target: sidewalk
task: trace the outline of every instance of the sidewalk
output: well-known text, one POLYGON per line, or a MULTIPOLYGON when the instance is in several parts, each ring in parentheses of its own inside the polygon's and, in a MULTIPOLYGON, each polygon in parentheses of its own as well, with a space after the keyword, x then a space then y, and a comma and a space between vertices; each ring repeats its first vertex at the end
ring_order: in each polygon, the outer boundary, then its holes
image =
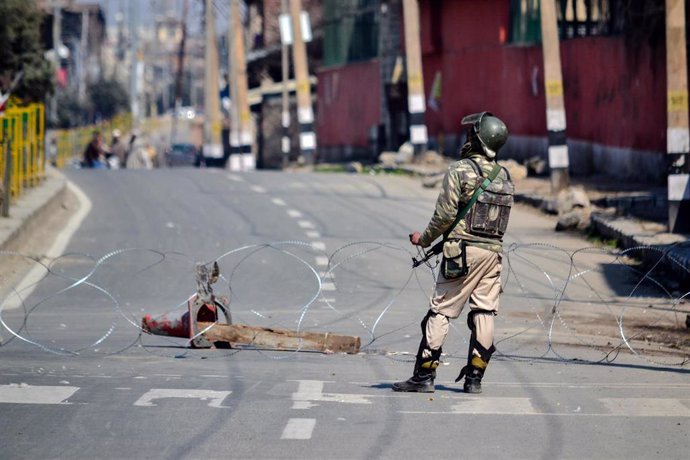
POLYGON ((63 174, 51 166, 47 166, 45 180, 38 186, 24 190, 23 194, 12 202, 9 210, 10 214, 9 218, 0 217, 0 251, 11 251, 16 249, 24 237, 32 227, 40 226, 45 215, 50 212, 53 206, 59 206, 66 191, 67 181, 63 174))
MULTIPOLYGON (((673 273, 686 287, 685 292, 690 281, 690 235, 670 234, 667 230, 667 211, 666 188, 644 184, 634 184, 617 182, 605 177, 591 178, 570 177, 571 185, 583 187, 593 206, 591 221, 592 228, 604 238, 617 241, 618 247, 624 250, 635 248, 648 247, 657 249, 653 251, 635 251, 635 256, 642 254, 647 263, 656 264, 661 256, 660 251, 666 255, 659 264, 659 268, 673 273), (686 270, 678 266, 674 260, 686 270)), ((546 201, 550 199, 550 179, 546 177, 529 177, 516 182, 516 201, 529 204, 541 209, 546 201)))

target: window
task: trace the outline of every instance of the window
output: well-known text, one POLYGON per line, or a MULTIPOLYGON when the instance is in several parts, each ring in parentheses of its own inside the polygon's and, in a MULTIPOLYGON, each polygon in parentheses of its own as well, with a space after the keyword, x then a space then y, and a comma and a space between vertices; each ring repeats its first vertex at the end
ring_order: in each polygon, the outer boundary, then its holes
MULTIPOLYGON (((580 37, 617 34, 621 32, 621 25, 615 19, 621 16, 620 12, 627 9, 627 2, 622 0, 556 0, 557 16, 560 39, 568 39, 580 37)), ((511 0, 511 25, 510 42, 520 44, 535 44, 541 42, 540 6, 541 0, 511 0)))
POLYGON ((611 32, 611 17, 610 4, 609 0, 559 0, 557 13, 560 35, 561 39, 601 35, 609 35, 611 32))
POLYGON ((325 0, 324 5, 324 66, 330 66, 339 65, 373 58, 378 55, 378 22, 377 13, 380 7, 378 0, 325 0))

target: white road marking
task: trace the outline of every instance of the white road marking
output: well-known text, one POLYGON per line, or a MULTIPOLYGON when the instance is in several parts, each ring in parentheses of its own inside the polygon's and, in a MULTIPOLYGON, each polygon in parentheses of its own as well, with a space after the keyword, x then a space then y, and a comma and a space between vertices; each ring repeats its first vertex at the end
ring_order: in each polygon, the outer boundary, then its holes
POLYGON ((458 403, 451 406, 451 412, 458 414, 484 414, 489 413, 494 414, 521 415, 536 414, 537 412, 532 405, 530 398, 522 398, 503 397, 499 398, 467 398, 461 399, 458 403))
POLYGON ((231 394, 231 391, 196 390, 192 389, 151 389, 137 400, 134 404, 135 406, 150 407, 157 406, 153 402, 154 400, 168 398, 193 398, 200 399, 204 401, 209 400, 208 407, 223 408, 222 403, 227 396, 231 394))
POLYGON ((275 204, 279 206, 286 206, 286 205, 285 201, 279 198, 273 198, 271 201, 275 204))
POLYGON ((0 385, 0 403, 35 404, 70 404, 63 402, 74 394, 80 388, 71 386, 33 386, 25 384, 10 384, 8 385, 0 385))
POLYGON ((311 439, 314 428, 317 420, 309 418, 290 418, 281 435, 281 439, 305 440, 311 439))
POLYGON ((229 179, 236 182, 244 182, 244 179, 239 176, 232 174, 228 174, 227 177, 229 179))
POLYGON ((603 398, 591 400, 590 408, 597 401, 605 408, 606 412, 589 412, 581 410, 579 406, 575 410, 560 412, 539 410, 534 406, 529 398, 495 397, 480 396, 475 398, 469 397, 451 398, 461 401, 457 404, 453 404, 450 411, 399 411, 399 413, 408 414, 471 415, 522 415, 616 417, 690 417, 690 399, 654 398, 603 398))
MULTIPOLYGON (((72 216, 65 227, 57 236, 52 245, 41 260, 44 263, 53 260, 62 255, 73 236, 91 210, 92 206, 92 202, 81 189, 71 182, 67 180, 67 186, 75 195, 80 203, 78 211, 72 216)), ((13 291, 0 305, 0 311, 15 309, 21 306, 23 300, 28 298, 34 290, 39 282, 46 276, 46 270, 41 264, 35 264, 13 291)))
POLYGON ((266 193, 266 189, 260 186, 255 185, 250 187, 251 190, 257 193, 266 193))
POLYGON ((293 218, 298 218, 302 217, 302 213, 298 210, 294 209, 288 209, 287 212, 288 215, 293 218))
POLYGON ((312 246, 313 249, 318 250, 325 251, 326 247, 325 243, 321 242, 312 242, 311 246, 312 246))
POLYGON ((328 266, 329 262, 329 261, 328 257, 320 256, 316 256, 315 259, 317 265, 322 266, 328 266))
POLYGON ((600 398, 599 401, 610 411, 612 415, 620 415, 638 417, 646 417, 650 416, 659 417, 667 416, 676 417, 690 417, 690 407, 683 404, 682 400, 676 399, 644 398, 600 398))
POLYGON ((335 284, 331 282, 322 282, 321 287, 322 291, 335 291, 337 290, 335 284))
POLYGON ((313 229, 314 228, 314 224, 312 222, 304 220, 300 220, 299 222, 298 220, 298 225, 303 228, 309 229, 313 229))
POLYGON ((321 237, 320 233, 316 231, 306 231, 306 233, 307 237, 311 238, 316 239, 321 237))
POLYGON ((298 391, 292 394, 293 405, 292 409, 306 409, 319 405, 317 404, 311 404, 311 402, 335 402, 351 404, 373 404, 370 400, 375 395, 357 394, 347 394, 323 393, 324 381, 312 380, 299 380, 298 391))

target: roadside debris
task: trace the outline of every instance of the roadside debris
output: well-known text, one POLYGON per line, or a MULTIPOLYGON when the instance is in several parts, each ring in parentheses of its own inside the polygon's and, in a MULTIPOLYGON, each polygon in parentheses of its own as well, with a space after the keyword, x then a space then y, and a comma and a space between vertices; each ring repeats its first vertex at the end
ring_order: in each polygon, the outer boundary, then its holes
POLYGON ((232 324, 231 315, 229 311, 229 300, 216 298, 211 287, 218 280, 220 272, 216 261, 210 270, 206 265, 198 264, 196 272, 197 294, 188 300, 188 310, 178 315, 162 315, 154 318, 149 313, 142 318, 142 330, 155 335, 188 338, 193 348, 211 348, 215 347, 246 348, 285 351, 314 351, 330 354, 341 352, 354 354, 359 352, 362 340, 357 336, 346 336, 327 333, 316 333, 274 328, 255 327, 241 324, 232 324), (225 315, 225 323, 219 322, 219 311, 225 315))

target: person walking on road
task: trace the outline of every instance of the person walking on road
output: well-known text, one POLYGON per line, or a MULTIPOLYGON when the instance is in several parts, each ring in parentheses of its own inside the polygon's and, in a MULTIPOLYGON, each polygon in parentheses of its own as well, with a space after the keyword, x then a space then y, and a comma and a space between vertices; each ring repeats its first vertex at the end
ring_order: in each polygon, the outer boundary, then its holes
POLYGON ((112 132, 112 136, 111 153, 116 160, 117 168, 123 168, 125 167, 127 152, 127 146, 125 142, 121 138, 121 131, 118 129, 114 129, 112 132))
POLYGON ((83 155, 83 166, 87 168, 104 169, 107 167, 105 161, 105 153, 108 151, 103 142, 101 131, 94 131, 92 134, 93 136, 91 141, 86 148, 83 155))
POLYGON ((506 125, 488 111, 466 116, 462 121, 463 125, 470 125, 466 142, 462 147, 460 160, 450 165, 443 182, 432 218, 424 231, 410 234, 410 240, 413 245, 428 247, 439 235, 444 237, 433 249, 433 254, 444 253, 428 312, 421 322, 422 335, 412 377, 405 381, 393 383, 392 390, 407 392, 435 392, 434 382, 450 320, 459 316, 468 300, 471 307, 466 322, 471 332, 467 364, 461 371, 456 382, 465 377, 463 388, 466 393, 480 393, 482 379, 494 350, 494 318, 498 310, 501 287, 501 265, 502 239, 506 229, 513 200, 514 186, 507 170, 496 163, 496 154, 509 138, 506 125))

